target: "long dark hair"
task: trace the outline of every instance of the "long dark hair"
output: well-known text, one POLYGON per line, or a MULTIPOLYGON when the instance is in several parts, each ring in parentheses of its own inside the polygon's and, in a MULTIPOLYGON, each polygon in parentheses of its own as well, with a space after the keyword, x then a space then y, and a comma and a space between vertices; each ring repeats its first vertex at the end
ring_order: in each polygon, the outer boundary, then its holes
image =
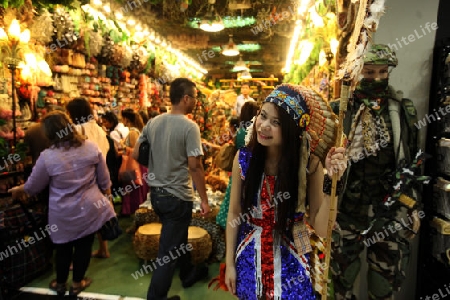
POLYGON ((94 114, 90 104, 88 100, 82 97, 78 97, 80 98, 75 98, 68 103, 66 107, 66 109, 68 112, 72 120, 75 124, 82 124, 87 122, 92 119, 94 119, 94 114))
MULTIPOLYGON (((288 219, 291 218, 297 206, 298 192, 298 181, 299 183, 298 173, 301 144, 300 138, 302 131, 295 123, 285 110, 275 105, 281 125, 282 139, 281 154, 281 158, 278 166, 276 183, 273 196, 276 197, 278 192, 284 193, 289 192, 289 199, 282 198, 277 200, 276 209, 277 214, 275 228, 280 231, 286 230, 288 225, 291 225, 288 219)), ((252 209, 255 204, 255 195, 257 195, 260 187, 266 159, 266 148, 257 142, 257 129, 255 128, 256 122, 255 122, 251 139, 248 148, 253 153, 242 189, 242 195, 243 199, 241 203, 243 214, 252 209)))
POLYGON ((247 127, 251 120, 257 113, 259 109, 259 106, 256 101, 248 101, 246 102, 245 102, 241 109, 241 113, 239 117, 239 121, 240 127, 247 127))
POLYGON ((110 111, 106 111, 101 117, 101 118, 106 120, 112 124, 112 126, 111 130, 115 130, 113 129, 116 128, 119 122, 118 118, 115 113, 114 113, 110 111))
POLYGON ((52 111, 46 115, 41 121, 43 125, 44 132, 49 141, 50 146, 60 147, 64 147, 67 149, 71 147, 78 147, 82 145, 85 139, 79 134, 74 126, 75 126, 70 120, 69 116, 63 112, 59 111, 52 111))
POLYGON ((124 118, 131 122, 131 126, 129 127, 134 127, 138 129, 140 131, 142 131, 144 124, 142 119, 141 116, 132 109, 131 108, 127 108, 122 111, 122 118, 124 118))

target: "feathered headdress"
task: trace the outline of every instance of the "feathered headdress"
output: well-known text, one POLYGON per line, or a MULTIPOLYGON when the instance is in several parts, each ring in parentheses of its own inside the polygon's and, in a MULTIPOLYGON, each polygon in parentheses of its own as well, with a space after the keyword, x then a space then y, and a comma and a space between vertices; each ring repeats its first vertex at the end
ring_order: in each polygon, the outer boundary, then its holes
POLYGON ((264 101, 273 103, 284 109, 293 119, 298 126, 305 129, 308 135, 309 133, 310 151, 317 156, 324 162, 326 156, 330 148, 335 145, 337 124, 336 123, 337 117, 333 112, 331 108, 318 93, 311 89, 300 85, 286 84, 281 84, 274 89, 264 101))

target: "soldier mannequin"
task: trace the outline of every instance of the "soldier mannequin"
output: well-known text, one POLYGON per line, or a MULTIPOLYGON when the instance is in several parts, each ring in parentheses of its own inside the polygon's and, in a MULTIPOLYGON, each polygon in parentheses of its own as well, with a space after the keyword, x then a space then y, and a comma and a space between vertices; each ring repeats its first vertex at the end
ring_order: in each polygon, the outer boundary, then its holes
MULTIPOLYGON (((420 226, 419 217, 408 219, 413 213, 400 203, 394 203, 388 211, 382 208, 383 202, 393 184, 390 178, 400 159, 405 158, 409 163, 415 155, 417 148, 417 133, 413 124, 416 120, 416 111, 411 101, 400 97, 388 83, 389 68, 397 65, 397 59, 394 52, 384 45, 373 45, 365 57, 361 80, 356 87, 353 97, 349 103, 344 124, 344 131, 350 141, 347 150, 349 167, 347 168, 346 187, 340 198, 337 220, 338 226, 333 235, 334 244, 331 265, 336 299, 357 299, 352 293, 354 282, 361 268, 361 253, 367 247, 368 274, 361 274, 361 278, 367 278, 369 299, 393 299, 393 291, 399 290, 405 277, 405 270, 409 261, 411 239, 420 226)), ((330 103, 336 113, 339 109, 339 101, 330 103)))

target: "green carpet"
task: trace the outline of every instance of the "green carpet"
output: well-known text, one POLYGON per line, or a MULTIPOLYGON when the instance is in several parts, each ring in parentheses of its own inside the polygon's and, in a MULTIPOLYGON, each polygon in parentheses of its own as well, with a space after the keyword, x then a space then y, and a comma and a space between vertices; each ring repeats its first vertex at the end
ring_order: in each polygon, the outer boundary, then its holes
MULTIPOLYGON (((107 259, 92 258, 88 269, 85 275, 93 279, 93 284, 84 292, 91 293, 96 293, 110 295, 119 295, 123 297, 135 297, 145 299, 151 278, 151 273, 145 275, 136 279, 132 275, 142 267, 143 261, 137 257, 133 249, 132 240, 132 235, 123 233, 119 238, 108 243, 111 257, 107 259)), ((221 290, 215 291, 207 287, 211 278, 216 277, 219 273, 219 263, 209 264, 209 278, 198 282, 191 287, 186 289, 182 287, 177 271, 173 279, 171 288, 169 292, 169 296, 178 295, 183 299, 225 299, 237 299, 229 293, 221 290)), ((57 277, 54 270, 44 274, 27 285, 27 287, 47 288, 50 281, 57 277)), ((132 223, 132 218, 121 218, 120 221, 121 228, 125 231, 132 223)), ((97 238, 94 244, 94 250, 98 248, 97 238)), ((69 276, 69 284, 71 281, 71 273, 69 276)))

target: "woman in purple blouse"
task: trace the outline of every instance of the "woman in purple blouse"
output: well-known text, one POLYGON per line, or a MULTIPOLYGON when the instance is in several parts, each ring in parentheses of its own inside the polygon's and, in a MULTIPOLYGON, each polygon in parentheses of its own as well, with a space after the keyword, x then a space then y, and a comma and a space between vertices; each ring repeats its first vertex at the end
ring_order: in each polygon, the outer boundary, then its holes
POLYGON ((35 195, 49 185, 49 224, 53 229, 50 236, 56 248, 56 279, 50 283, 50 288, 56 291, 60 296, 65 294, 70 265, 73 260, 73 276, 70 294, 77 295, 91 284, 92 280, 84 276, 90 261, 95 233, 109 220, 116 215, 109 199, 111 182, 104 157, 96 144, 83 138, 74 128, 68 117, 65 113, 57 111, 46 115, 42 122, 45 133, 50 142, 51 147, 43 151, 36 162, 32 172, 26 183, 10 190, 14 198, 19 198, 24 194, 35 195))

